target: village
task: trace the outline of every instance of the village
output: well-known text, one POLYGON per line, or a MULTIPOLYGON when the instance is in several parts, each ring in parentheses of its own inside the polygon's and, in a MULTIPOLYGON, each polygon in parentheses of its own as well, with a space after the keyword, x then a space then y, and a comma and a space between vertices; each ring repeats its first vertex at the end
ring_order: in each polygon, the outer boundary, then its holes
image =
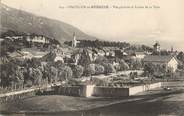
MULTIPOLYGON (((1 57, 1 65, 8 68, 2 68, 1 83, 2 88, 13 89, 17 89, 23 88, 27 86, 39 86, 45 83, 49 84, 59 82, 63 83, 72 81, 81 80, 80 78, 84 78, 90 77, 91 81, 93 76, 102 75, 102 74, 106 75, 114 73, 129 71, 130 73, 125 75, 129 77, 128 78, 136 83, 135 79, 142 80, 140 79, 146 80, 173 79, 179 77, 178 75, 182 75, 183 66, 182 62, 183 54, 182 52, 176 52, 171 46, 171 50, 162 50, 159 42, 154 43, 153 47, 141 45, 134 46, 124 42, 110 42, 97 40, 93 41, 89 40, 79 40, 74 32, 73 36, 73 40, 65 42, 64 45, 60 45, 59 42, 52 42, 55 40, 43 36, 37 35, 29 35, 7 36, 4 37, 4 41, 1 41, 2 45, 6 45, 9 41, 10 42, 16 45, 14 47, 10 46, 1 57), (4 69, 6 73, 6 69, 13 72, 7 74, 3 73, 4 69), (10 70, 8 66, 14 69, 10 70), (16 67, 12 67, 13 64, 16 67)), ((109 84, 113 84, 113 82, 109 82, 109 84)))
POLYGON ((100 40, 81 40, 77 33, 73 33, 73 37, 72 41, 65 41, 64 43, 60 43, 53 38, 46 37, 43 35, 29 34, 11 31, 8 31, 1 36, 1 52, 0 63, 1 67, 0 88, 0 103, 2 104, 0 107, 1 111, 6 113, 6 109, 8 108, 15 112, 19 112, 20 110, 31 111, 42 111, 41 108, 50 111, 70 111, 71 109, 80 110, 86 110, 89 108, 94 108, 101 107, 112 104, 118 103, 122 100, 128 101, 129 100, 133 101, 141 96, 146 96, 150 97, 156 94, 160 95, 180 91, 179 87, 181 86, 184 79, 184 67, 183 62, 184 56, 183 52, 176 51, 172 46, 170 50, 163 49, 158 41, 154 42, 153 46, 139 45, 134 45, 124 42, 112 42, 100 40), (24 100, 31 99, 31 103, 35 104, 39 98, 40 97, 46 102, 51 102, 46 109, 44 104, 41 104, 32 108, 30 104, 26 107, 22 108, 22 106, 27 105, 24 100), (54 99, 59 101, 55 105, 54 99), (66 107, 60 106, 66 103, 66 107), (84 104, 88 104, 86 108, 84 104), (60 108, 56 107, 58 104, 60 108), (91 100, 95 100, 92 103, 91 100), (108 98, 108 100, 103 100, 108 98), (61 102, 63 100, 66 102, 61 102), (17 106, 15 110, 15 105, 17 106))
POLYGON ((172 1, 136 0, 73 0, 0 0, 0 14, 1 18, 0 25, 0 116, 97 116, 184 116, 184 42, 183 13, 182 0, 172 1))
MULTIPOLYGON (((93 98, 94 97, 98 99, 100 97, 104 98, 109 97, 114 98, 132 96, 159 88, 163 88, 166 90, 171 90, 167 86, 163 86, 165 82, 183 81, 184 71, 184 53, 175 50, 172 46, 170 50, 164 50, 157 40, 151 47, 144 45, 134 45, 124 42, 112 42, 100 40, 80 40, 76 33, 73 33, 73 41, 67 41, 61 44, 53 38, 46 37, 42 35, 30 34, 25 34, 13 32, 9 32, 4 34, 1 38, 1 54, 0 63, 1 67, 0 88, 0 101, 2 104, 16 99, 21 100, 22 98, 26 98, 30 96, 41 95, 57 95, 79 97, 93 98), (14 33, 12 35, 8 33, 14 33)), ((105 103, 97 102, 96 104, 102 105, 105 103)))

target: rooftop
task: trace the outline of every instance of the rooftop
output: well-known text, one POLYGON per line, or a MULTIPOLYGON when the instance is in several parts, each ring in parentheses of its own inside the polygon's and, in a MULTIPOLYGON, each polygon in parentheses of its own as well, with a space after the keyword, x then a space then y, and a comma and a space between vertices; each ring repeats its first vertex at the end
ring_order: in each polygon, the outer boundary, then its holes
POLYGON ((146 56, 143 60, 143 61, 148 62, 168 62, 174 57, 172 56, 168 56, 170 55, 166 56, 153 55, 150 55, 146 56))

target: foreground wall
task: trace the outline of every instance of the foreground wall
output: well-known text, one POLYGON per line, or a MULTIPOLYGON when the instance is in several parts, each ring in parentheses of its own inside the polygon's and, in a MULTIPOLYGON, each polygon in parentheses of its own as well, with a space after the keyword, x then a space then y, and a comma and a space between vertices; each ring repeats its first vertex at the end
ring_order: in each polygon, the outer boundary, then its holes
POLYGON ((129 88, 129 96, 132 95, 134 95, 140 92, 148 91, 149 90, 161 87, 161 82, 159 82, 157 83, 149 84, 138 86, 133 87, 129 88))
POLYGON ((18 91, 11 92, 2 94, 0 94, 0 103, 3 103, 8 101, 12 102, 10 101, 15 101, 15 102, 19 100, 20 99, 21 99, 34 96, 38 94, 42 94, 43 92, 47 91, 47 88, 37 88, 33 89, 30 89, 18 91))
POLYGON ((78 86, 62 87, 57 87, 57 89, 55 89, 56 93, 60 94, 61 95, 75 96, 88 97, 92 96, 103 97, 116 97, 129 96, 134 95, 140 92, 142 92, 153 89, 161 87, 161 82, 156 83, 143 85, 127 88, 121 88, 105 87, 99 87, 92 85, 82 85, 78 86))
POLYGON ((4 103, 8 101, 14 101, 15 102, 19 100, 20 99, 26 98, 27 97, 31 97, 36 95, 37 91, 33 90, 32 91, 20 92, 18 92, 14 94, 5 94, 2 96, 0 96, 0 103, 4 103))
POLYGON ((80 85, 78 86, 74 86, 60 87, 56 87, 55 90, 57 94, 64 95, 73 96, 88 97, 92 96, 92 95, 94 91, 94 85, 80 85))
POLYGON ((128 96, 129 94, 129 88, 119 88, 105 87, 95 87, 93 92, 93 96, 104 97, 117 97, 128 96))

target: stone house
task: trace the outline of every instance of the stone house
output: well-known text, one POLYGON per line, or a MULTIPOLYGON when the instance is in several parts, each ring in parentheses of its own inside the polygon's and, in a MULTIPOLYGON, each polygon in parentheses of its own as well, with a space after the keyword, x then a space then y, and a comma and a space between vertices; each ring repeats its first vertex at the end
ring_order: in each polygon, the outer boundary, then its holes
POLYGON ((177 58, 176 58, 172 56, 167 56, 153 55, 150 55, 146 56, 143 60, 144 64, 147 64, 152 63, 152 64, 164 67, 166 70, 172 70, 170 71, 175 72, 177 70, 178 66, 178 62, 177 58))

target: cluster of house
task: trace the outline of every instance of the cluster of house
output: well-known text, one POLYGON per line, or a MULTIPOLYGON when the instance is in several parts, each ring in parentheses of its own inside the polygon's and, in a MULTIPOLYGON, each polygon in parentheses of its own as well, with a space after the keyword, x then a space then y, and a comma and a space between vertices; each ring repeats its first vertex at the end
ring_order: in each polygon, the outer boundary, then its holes
MULTIPOLYGON (((127 59, 132 59, 136 60, 143 61, 144 64, 151 64, 149 63, 156 65, 156 66, 160 66, 165 67, 166 70, 169 69, 173 71, 174 73, 177 70, 179 62, 175 56, 176 55, 169 54, 171 55, 152 55, 152 52, 138 51, 140 52, 125 50, 110 47, 112 48, 109 48, 111 49, 103 47, 105 48, 98 50, 100 49, 89 48, 87 49, 89 54, 91 61, 93 61, 99 56, 104 56, 108 58, 109 56, 110 58, 117 57, 127 59)), ((159 42, 156 42, 153 46, 153 52, 160 52, 161 50, 161 48, 159 42)), ((72 47, 77 47, 77 44, 81 42, 77 40, 75 34, 72 43, 72 47)), ((172 53, 173 49, 173 47, 171 51, 172 53)), ((115 59, 113 63, 115 64, 115 59)), ((76 59, 78 58, 77 56, 76 59)))
MULTIPOLYGON (((72 46, 75 49, 71 50, 67 49, 69 48, 62 48, 58 46, 57 48, 49 52, 43 52, 35 50, 26 49, 22 49, 21 51, 9 54, 12 57, 22 59, 41 58, 47 61, 52 61, 56 62, 58 61, 76 64, 78 64, 80 56, 85 54, 89 57, 91 61, 95 61, 97 57, 102 56, 103 56, 110 59, 122 58, 127 59, 133 59, 141 61, 145 62, 143 63, 145 64, 152 63, 152 64, 165 66, 167 68, 171 68, 175 72, 178 66, 178 61, 174 56, 170 55, 165 56, 161 55, 151 55, 151 53, 150 52, 140 51, 139 52, 131 51, 124 49, 117 49, 117 47, 103 47, 102 49, 89 47, 90 48, 80 49, 82 48, 77 48, 77 44, 81 42, 76 39, 76 35, 74 33, 73 37, 72 46)), ((35 43, 48 44, 50 39, 43 36, 36 36, 28 35, 26 36, 21 36, 5 37, 13 41, 25 39, 28 42, 35 43)), ((157 52, 160 52, 160 45, 157 41, 153 46, 153 50, 157 52)), ((116 60, 112 60, 112 64, 116 64, 116 60)))
POLYGON ((18 35, 16 36, 7 36, 4 38, 10 40, 14 42, 20 42, 18 43, 24 42, 28 42, 29 44, 33 44, 34 46, 34 44, 38 45, 41 44, 39 45, 48 44, 50 43, 50 38, 46 37, 42 35, 18 35))
MULTIPOLYGON (((36 46, 40 47, 46 45, 50 43, 50 38, 46 37, 42 35, 17 35, 15 36, 8 36, 1 38, 0 42, 2 42, 6 40, 7 41, 11 41, 15 43, 18 43, 18 45, 23 46, 31 47, 32 46, 36 46)), ((7 51, 8 56, 12 58, 15 58, 20 60, 36 58, 42 58, 45 54, 46 56, 47 52, 39 51, 33 48, 29 49, 30 48, 24 48, 19 51, 11 52, 12 53, 8 52, 7 51)), ((3 59, 1 56, 1 63, 2 65, 4 61, 5 63, 8 59, 3 57, 3 59)))

